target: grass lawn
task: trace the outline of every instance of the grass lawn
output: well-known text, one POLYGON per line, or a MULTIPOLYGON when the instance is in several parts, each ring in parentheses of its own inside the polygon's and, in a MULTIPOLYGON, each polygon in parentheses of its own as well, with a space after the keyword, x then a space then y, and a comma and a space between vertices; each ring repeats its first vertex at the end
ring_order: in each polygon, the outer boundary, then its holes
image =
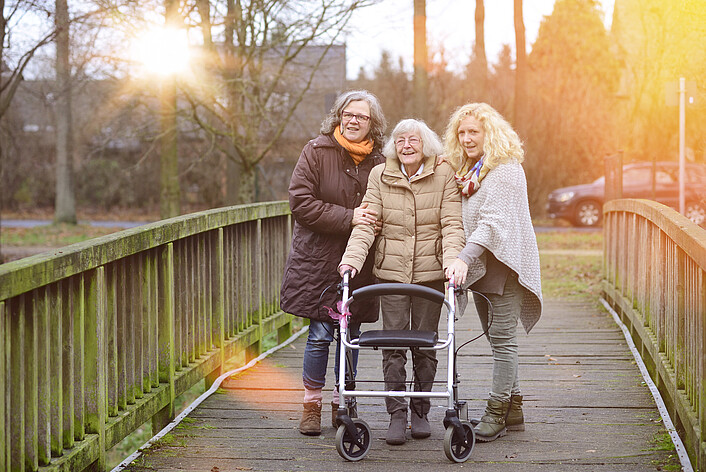
POLYGON ((543 295, 545 299, 554 298, 559 298, 581 300, 596 300, 600 293, 600 283, 602 271, 602 256, 598 254, 583 254, 580 250, 602 250, 603 240, 603 232, 597 232, 585 233, 576 231, 558 232, 543 232, 537 234, 537 240, 540 251, 540 257, 543 295), (552 253, 553 249, 566 251, 577 250, 577 254, 572 255, 564 253, 560 254, 552 253))
POLYGON ((3 227, 0 233, 0 243, 4 246, 27 247, 61 247, 115 232, 120 229, 108 227, 96 227, 88 225, 52 224, 27 228, 3 227))

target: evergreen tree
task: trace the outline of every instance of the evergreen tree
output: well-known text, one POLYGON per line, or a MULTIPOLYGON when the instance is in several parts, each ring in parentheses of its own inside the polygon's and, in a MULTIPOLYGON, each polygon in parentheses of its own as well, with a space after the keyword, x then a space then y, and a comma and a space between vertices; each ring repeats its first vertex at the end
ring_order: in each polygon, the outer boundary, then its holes
POLYGON ((531 72, 528 83, 528 103, 533 117, 526 123, 528 158, 525 164, 528 174, 531 203, 539 207, 547 192, 558 186, 585 181, 603 174, 603 156, 616 150, 615 106, 617 101, 615 96, 619 73, 618 64, 611 52, 611 45, 595 0, 557 0, 552 14, 543 20, 528 60, 531 72))

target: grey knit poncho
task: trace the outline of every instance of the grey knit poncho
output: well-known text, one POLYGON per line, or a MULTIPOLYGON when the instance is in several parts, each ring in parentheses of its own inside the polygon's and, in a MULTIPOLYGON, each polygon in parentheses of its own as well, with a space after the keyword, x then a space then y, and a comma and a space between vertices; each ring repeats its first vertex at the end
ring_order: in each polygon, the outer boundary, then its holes
MULTIPOLYGON (((524 329, 528 333, 540 318, 542 309, 542 299, 539 254, 529 210, 526 179, 522 165, 516 162, 501 164, 489 171, 483 180, 477 192, 467 198, 463 197, 463 222, 467 243, 475 243, 489 250, 501 262, 517 273, 519 282, 526 290, 523 298, 520 316, 524 329)), ((469 266, 469 272, 464 288, 469 286, 485 275, 485 266, 481 260, 477 260, 469 266)), ((459 311, 466 307, 467 300, 459 299, 459 311)))

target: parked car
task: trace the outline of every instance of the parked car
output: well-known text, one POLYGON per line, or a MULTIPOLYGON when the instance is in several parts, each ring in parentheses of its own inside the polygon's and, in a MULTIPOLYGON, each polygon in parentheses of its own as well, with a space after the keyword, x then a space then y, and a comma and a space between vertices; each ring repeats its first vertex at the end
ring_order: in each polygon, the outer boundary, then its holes
MULTIPOLYGON (((654 176, 655 180, 654 193, 652 184, 653 162, 634 162, 623 166, 623 198, 637 198, 652 199, 676 209, 679 207, 679 166, 677 162, 659 161, 655 163, 654 176)), ((601 224, 604 197, 605 177, 600 177, 591 183, 559 188, 549 193, 547 207, 548 217, 566 219, 576 226, 595 226, 601 224)), ((706 225, 706 165, 687 162, 685 170, 686 177, 685 192, 685 216, 698 225, 706 225)))

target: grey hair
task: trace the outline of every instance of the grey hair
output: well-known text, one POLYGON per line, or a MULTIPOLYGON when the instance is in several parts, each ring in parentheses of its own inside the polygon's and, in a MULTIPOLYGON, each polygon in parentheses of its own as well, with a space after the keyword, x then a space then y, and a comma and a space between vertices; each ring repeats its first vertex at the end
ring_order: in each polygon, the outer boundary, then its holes
POLYGON ((428 126, 424 121, 413 119, 404 119, 396 125, 382 151, 383 155, 387 158, 392 159, 398 159, 395 142, 400 135, 406 133, 415 133, 420 137, 422 144, 422 153, 425 158, 442 154, 443 150, 443 145, 438 135, 432 130, 428 126))
POLYGON ((370 128, 368 136, 374 143, 375 147, 382 147, 384 143, 384 135, 387 125, 381 106, 377 97, 373 94, 365 90, 350 90, 339 95, 329 113, 322 122, 320 132, 322 134, 331 134, 340 125, 342 120, 341 116, 344 109, 353 101, 364 101, 369 105, 370 111, 370 128))

